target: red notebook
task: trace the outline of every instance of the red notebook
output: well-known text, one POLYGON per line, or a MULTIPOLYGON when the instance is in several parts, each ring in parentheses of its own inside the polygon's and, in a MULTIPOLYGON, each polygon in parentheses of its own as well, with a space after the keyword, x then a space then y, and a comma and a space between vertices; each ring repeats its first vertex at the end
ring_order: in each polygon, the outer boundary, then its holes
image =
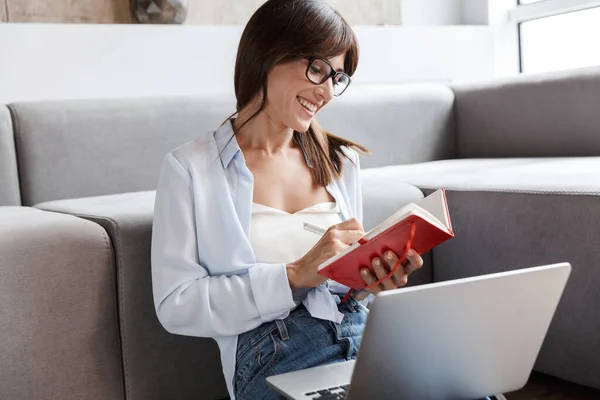
POLYGON ((365 234, 364 238, 352 245, 348 249, 320 265, 318 273, 356 290, 364 289, 366 285, 360 274, 360 268, 368 267, 375 276, 371 263, 372 259, 390 250, 403 259, 411 247, 421 255, 454 236, 452 228, 444 189, 440 189, 416 203, 407 204, 377 226, 365 234))

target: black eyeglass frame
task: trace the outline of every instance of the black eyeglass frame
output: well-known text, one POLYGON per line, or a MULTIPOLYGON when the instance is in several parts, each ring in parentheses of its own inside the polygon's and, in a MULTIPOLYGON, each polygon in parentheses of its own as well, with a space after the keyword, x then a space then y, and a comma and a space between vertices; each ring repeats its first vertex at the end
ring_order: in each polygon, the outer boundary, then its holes
POLYGON ((334 88, 334 96, 339 97, 345 92, 352 82, 351 78, 348 74, 344 72, 336 71, 327 60, 319 57, 312 57, 308 59, 308 63, 306 71, 306 76, 308 80, 312 83, 316 85, 320 85, 327 81, 330 77, 334 86, 335 86, 335 79, 338 75, 342 75, 347 77, 348 83, 342 92, 336 94, 334 88), (314 82, 309 76, 310 69, 312 65, 312 63, 317 60, 321 61, 329 66, 331 70, 330 74, 326 77, 319 83, 314 82))

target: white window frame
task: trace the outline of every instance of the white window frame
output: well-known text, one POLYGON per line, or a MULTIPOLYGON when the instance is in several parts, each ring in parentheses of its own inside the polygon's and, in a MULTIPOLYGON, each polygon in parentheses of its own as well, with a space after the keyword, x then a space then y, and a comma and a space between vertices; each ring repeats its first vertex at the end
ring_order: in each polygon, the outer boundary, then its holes
POLYGON ((517 27, 520 23, 536 19, 548 17, 583 10, 600 6, 600 0, 546 0, 533 3, 518 5, 509 11, 510 18, 510 22, 517 27))
POLYGON ((523 61, 521 51, 522 51, 520 35, 520 24, 529 21, 588 9, 598 7, 600 7, 600 0, 545 0, 534 3, 515 5, 515 7, 509 10, 509 23, 515 31, 517 36, 518 72, 523 73, 523 61))
POLYGON ((495 76, 500 77, 514 76, 522 73, 521 65, 522 65, 519 27, 521 23, 536 19, 558 15, 570 12, 583 10, 600 6, 600 0, 545 0, 533 3, 519 5, 517 0, 488 0, 489 18, 490 27, 494 30, 495 62, 495 76))

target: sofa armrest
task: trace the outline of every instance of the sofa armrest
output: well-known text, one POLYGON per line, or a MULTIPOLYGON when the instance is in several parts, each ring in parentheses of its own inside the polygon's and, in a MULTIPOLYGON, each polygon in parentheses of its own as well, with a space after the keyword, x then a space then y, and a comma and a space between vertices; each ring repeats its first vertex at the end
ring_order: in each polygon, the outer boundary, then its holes
POLYGON ((11 117, 8 109, 5 105, 0 105, 0 206, 14 206, 21 205, 20 187, 19 182, 16 153, 14 140, 14 136, 11 117))
POLYGON ((46 212, 26 207, 0 207, 0 344, 0 399, 123 399, 122 369, 116 301, 114 261, 109 238, 104 230, 96 224, 71 216, 46 212))
POLYGON ((75 215, 98 223, 107 231, 113 243, 117 268, 117 284, 119 299, 119 320, 121 331, 126 393, 128 399, 145 400, 172 398, 183 399, 207 398, 215 399, 227 396, 227 391, 221 369, 219 350, 214 340, 174 335, 167 332, 161 325, 155 313, 152 291, 150 254, 155 191, 112 195, 55 201, 39 204, 35 207, 47 210, 75 215))

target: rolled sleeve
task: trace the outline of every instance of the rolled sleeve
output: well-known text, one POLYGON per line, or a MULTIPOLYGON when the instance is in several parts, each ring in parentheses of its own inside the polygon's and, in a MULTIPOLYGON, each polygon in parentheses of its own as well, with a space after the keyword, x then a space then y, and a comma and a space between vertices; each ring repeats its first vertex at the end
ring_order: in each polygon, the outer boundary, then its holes
POLYGON ((256 306, 263 322, 271 321, 287 314, 296 305, 293 299, 292 292, 290 287, 285 264, 260 264, 249 269, 249 277, 256 306))

